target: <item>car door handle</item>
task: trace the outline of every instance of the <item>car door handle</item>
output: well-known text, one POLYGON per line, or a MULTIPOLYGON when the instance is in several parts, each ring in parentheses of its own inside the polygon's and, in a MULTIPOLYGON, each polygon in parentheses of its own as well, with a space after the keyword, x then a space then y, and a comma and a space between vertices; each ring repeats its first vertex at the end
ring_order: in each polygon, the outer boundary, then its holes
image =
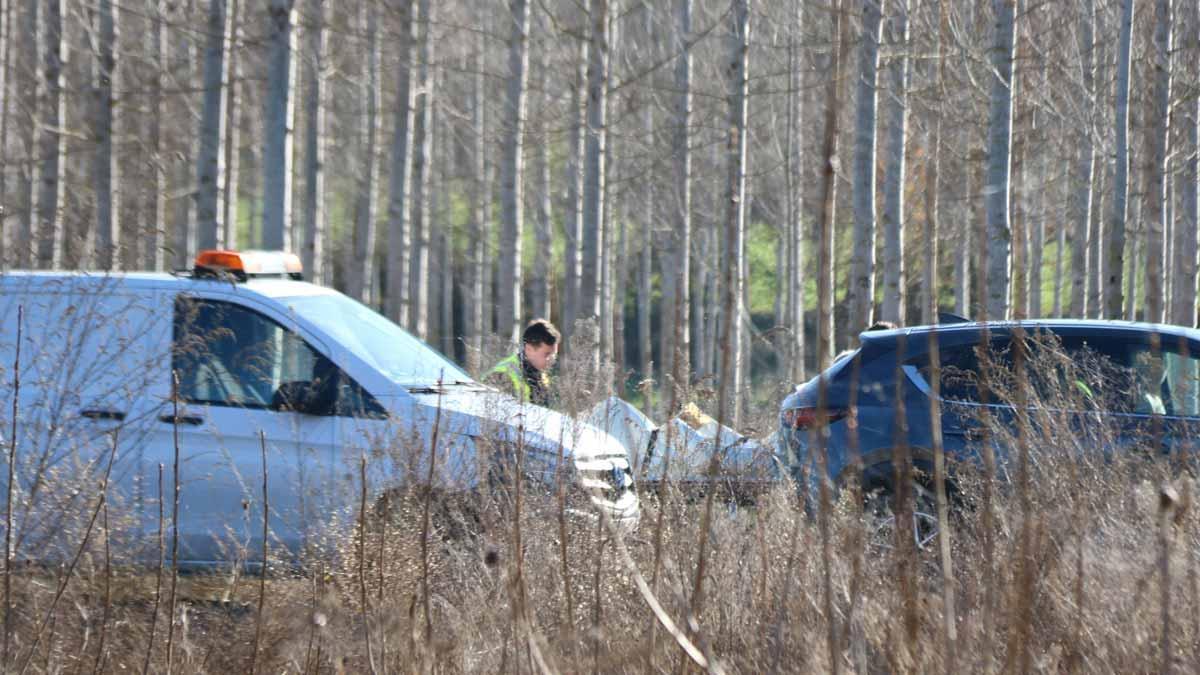
POLYGON ((126 418, 126 413, 120 411, 100 409, 85 409, 80 411, 80 415, 85 418, 97 420, 103 420, 122 421, 126 418))
POLYGON ((203 418, 198 416, 184 415, 180 415, 176 416, 167 414, 169 415, 161 415, 158 419, 162 422, 170 424, 179 424, 196 426, 203 423, 203 418))

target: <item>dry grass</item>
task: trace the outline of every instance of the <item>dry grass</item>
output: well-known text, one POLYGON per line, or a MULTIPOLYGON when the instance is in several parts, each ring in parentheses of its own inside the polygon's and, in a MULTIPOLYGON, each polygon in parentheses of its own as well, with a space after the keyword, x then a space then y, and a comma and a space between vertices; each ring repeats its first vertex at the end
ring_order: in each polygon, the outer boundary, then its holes
MULTIPOLYGON (((856 672, 944 672, 951 654, 944 636, 942 577, 935 546, 905 568, 891 539, 878 536, 844 491, 828 514, 831 565, 823 566, 818 520, 806 517, 791 486, 782 485, 751 508, 717 508, 709 531, 703 614, 689 617, 703 501, 677 494, 644 495, 641 529, 625 538, 633 567, 623 563, 607 530, 593 519, 566 515, 555 487, 526 486, 520 498, 454 500, 416 490, 395 494, 385 510, 373 505, 335 538, 332 554, 305 560, 303 573, 273 569, 260 590, 259 579, 229 572, 180 576, 175 624, 173 672, 281 672, 683 672, 697 668, 652 612, 634 577, 640 572, 666 613, 717 671, 828 673, 835 667, 856 672), (905 607, 916 607, 915 640, 905 622, 905 607), (420 526, 426 508, 433 509, 429 533, 420 526), (823 593, 831 588, 830 616, 823 593)), ((994 482, 989 512, 978 499, 989 476, 967 465, 956 470, 963 505, 952 520, 956 639, 952 648, 957 669, 973 672, 1149 672, 1200 668, 1200 528, 1191 501, 1199 486, 1164 462, 1122 457, 1107 460, 1097 450, 1115 431, 1099 423, 1081 428, 1067 415, 1052 412, 1061 401, 1038 399, 1029 421, 982 419, 986 430, 1003 445, 1026 448, 1001 466, 1027 461, 1026 482, 994 482), (990 566, 982 552, 987 539, 995 551, 990 566)), ((154 634, 156 571, 107 565, 101 540, 92 538, 32 654, 37 628, 65 574, 65 567, 17 567, 12 577, 12 671, 28 659, 30 672, 140 671, 148 649, 150 672, 166 671, 166 602, 154 634)), ((607 373, 593 373, 564 394, 564 408, 583 409, 602 394, 607 373)))

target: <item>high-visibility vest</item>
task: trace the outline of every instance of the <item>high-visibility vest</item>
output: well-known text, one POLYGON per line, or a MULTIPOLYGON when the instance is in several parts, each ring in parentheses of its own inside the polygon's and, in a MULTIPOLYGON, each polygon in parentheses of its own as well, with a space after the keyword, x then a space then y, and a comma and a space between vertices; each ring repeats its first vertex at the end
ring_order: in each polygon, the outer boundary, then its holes
POLYGON ((523 402, 530 402, 532 393, 531 388, 524 376, 523 367, 517 354, 512 354, 501 361, 486 374, 488 378, 495 374, 506 375, 512 385, 514 394, 523 402))

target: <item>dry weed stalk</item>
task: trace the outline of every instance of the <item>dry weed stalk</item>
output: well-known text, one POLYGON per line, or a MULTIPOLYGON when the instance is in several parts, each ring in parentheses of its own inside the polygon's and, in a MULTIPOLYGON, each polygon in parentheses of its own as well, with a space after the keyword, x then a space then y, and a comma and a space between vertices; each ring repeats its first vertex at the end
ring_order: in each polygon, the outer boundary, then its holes
POLYGON ((23 324, 23 305, 19 304, 17 310, 16 344, 13 371, 13 389, 11 431, 7 462, 7 483, 5 525, 4 600, 3 639, 3 649, 0 655, 0 669, 8 669, 10 645, 12 627, 11 618, 13 610, 11 592, 11 566, 13 557, 12 536, 13 525, 12 508, 17 442, 20 383, 20 352, 23 324))
POLYGON ((146 675, 149 671, 150 661, 153 649, 161 596, 162 580, 164 564, 164 521, 163 484, 164 464, 158 463, 158 557, 156 569, 156 576, 153 606, 151 614, 151 621, 143 664, 142 675, 146 675))
POLYGON ((173 474, 172 535, 171 553, 172 563, 172 572, 169 607, 166 674, 170 675, 173 668, 175 626, 177 606, 179 523, 180 479, 179 406, 179 376, 178 371, 172 370, 172 392, 173 474))
POLYGON ((367 458, 363 454, 360 458, 360 480, 361 486, 359 510, 358 555, 358 579, 360 590, 361 613, 369 668, 373 674, 378 672, 376 668, 371 637, 365 567, 365 545, 367 525, 367 458))
POLYGON ((265 586, 268 569, 269 549, 268 538, 269 508, 267 450, 265 431, 259 429, 262 465, 262 493, 263 499, 262 508, 263 512, 262 533, 263 537, 262 546, 262 561, 260 571, 258 601, 253 645, 249 671, 252 675, 257 672, 257 660, 262 632, 265 602, 265 586))
POLYGON ((96 660, 94 665, 93 673, 101 673, 105 662, 107 630, 112 606, 111 583, 111 557, 108 501, 106 492, 102 501, 102 531, 104 542, 104 573, 103 577, 104 599, 102 618, 99 634, 96 660))

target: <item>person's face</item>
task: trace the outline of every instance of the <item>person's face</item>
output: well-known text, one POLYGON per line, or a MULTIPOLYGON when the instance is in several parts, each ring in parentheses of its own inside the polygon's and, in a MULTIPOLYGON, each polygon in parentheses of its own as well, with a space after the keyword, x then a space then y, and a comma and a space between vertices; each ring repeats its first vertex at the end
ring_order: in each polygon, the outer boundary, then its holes
POLYGON ((525 358, 528 363, 539 371, 544 371, 548 369, 552 366, 556 359, 558 351, 558 345, 542 344, 535 345, 531 344, 524 344, 524 350, 525 358))

